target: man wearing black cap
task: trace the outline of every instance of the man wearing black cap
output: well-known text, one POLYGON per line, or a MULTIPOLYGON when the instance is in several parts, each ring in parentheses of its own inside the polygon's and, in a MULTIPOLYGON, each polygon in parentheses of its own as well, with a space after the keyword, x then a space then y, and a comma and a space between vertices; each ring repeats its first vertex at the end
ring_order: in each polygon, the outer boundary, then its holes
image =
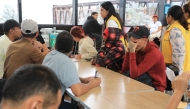
POLYGON ((161 52, 159 50, 157 46, 154 42, 149 42, 148 39, 149 34, 150 36, 148 29, 144 26, 140 27, 136 27, 133 31, 128 34, 130 39, 128 51, 125 56, 124 59, 124 61, 122 67, 122 71, 123 73, 127 71, 131 72, 130 73, 130 77, 135 79, 147 72, 152 79, 153 88, 154 86, 157 90, 164 91, 166 87, 166 76, 165 69, 166 69, 163 56, 161 52))

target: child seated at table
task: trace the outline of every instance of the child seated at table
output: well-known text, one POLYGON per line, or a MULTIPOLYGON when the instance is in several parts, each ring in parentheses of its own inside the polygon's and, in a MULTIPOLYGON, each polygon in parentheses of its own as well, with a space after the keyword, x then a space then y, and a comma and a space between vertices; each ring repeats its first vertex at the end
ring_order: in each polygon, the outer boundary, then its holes
POLYGON ((75 57, 78 59, 82 59, 80 58, 85 59, 90 59, 94 58, 97 54, 97 51, 95 47, 94 46, 94 42, 90 37, 85 35, 83 30, 82 27, 78 26, 74 26, 73 29, 72 27, 70 33, 72 34, 75 41, 78 42, 79 42, 79 54, 75 57))

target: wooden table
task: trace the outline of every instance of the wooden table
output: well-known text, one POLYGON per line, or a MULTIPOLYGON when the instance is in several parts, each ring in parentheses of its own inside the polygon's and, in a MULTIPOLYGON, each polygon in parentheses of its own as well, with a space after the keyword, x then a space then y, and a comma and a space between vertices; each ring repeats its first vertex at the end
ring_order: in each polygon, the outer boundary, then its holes
MULTIPOLYGON (((111 109, 112 105, 121 103, 120 102, 120 101, 115 100, 116 98, 114 97, 113 99, 113 95, 121 96, 125 96, 125 94, 133 94, 133 95, 139 92, 153 92, 154 90, 155 89, 151 87, 132 79, 127 77, 123 75, 105 68, 101 67, 96 67, 92 65, 91 64, 90 62, 82 61, 74 61, 75 66, 76 65, 80 77, 86 77, 93 76, 95 75, 95 71, 98 71, 98 75, 100 76, 102 80, 102 84, 98 87, 92 89, 88 91, 88 92, 81 96, 77 97, 72 93, 71 89, 68 88, 66 91, 67 94, 72 97, 72 99, 79 102, 84 106, 88 108, 89 103, 94 104, 91 106, 96 109, 101 109, 100 107, 102 107, 102 105, 107 105, 105 106, 111 107, 106 109, 111 109), (100 105, 97 107, 99 108, 95 108, 94 106, 95 105, 100 105), (106 104, 101 102, 105 100, 106 102, 106 104), (110 98, 110 100, 108 101, 106 100, 110 98)), ((118 109, 123 109, 121 108, 115 108, 118 109)), ((127 102, 123 102, 124 104, 127 102)), ((101 108, 103 109, 105 109, 105 108, 101 108)))
POLYGON ((88 95, 84 94, 83 96, 77 97, 80 99, 80 103, 88 109, 164 109, 166 106, 171 96, 158 91, 155 91, 151 92, 140 92, 124 94, 104 94, 98 95, 100 94, 94 94, 88 95))
POLYGON ((92 89, 85 94, 85 95, 89 95, 95 93, 101 94, 116 93, 128 93, 141 92, 150 91, 154 91, 154 88, 151 87, 139 82, 128 77, 118 73, 102 67, 96 67, 90 64, 90 62, 74 62, 77 67, 79 74, 80 77, 86 77, 93 76, 95 75, 95 71, 98 71, 98 75, 101 77, 102 83, 100 87, 97 87, 92 89))

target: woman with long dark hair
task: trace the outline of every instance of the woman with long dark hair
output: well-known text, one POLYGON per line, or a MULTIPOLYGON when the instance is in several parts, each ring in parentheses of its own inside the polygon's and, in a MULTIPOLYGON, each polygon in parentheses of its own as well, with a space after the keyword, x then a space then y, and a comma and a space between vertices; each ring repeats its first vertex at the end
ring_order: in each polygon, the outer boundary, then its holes
MULTIPOLYGON (((106 30, 108 27, 117 28, 121 30, 123 29, 123 24, 122 20, 119 15, 116 11, 112 3, 108 1, 101 4, 101 11, 100 13, 103 19, 104 19, 104 23, 103 32, 106 31, 106 30)), ((120 39, 125 46, 127 46, 127 44, 126 39, 125 41, 123 34, 122 36, 121 34, 120 39)))
POLYGON ((101 13, 102 19, 103 17, 105 22, 104 25, 103 34, 103 38, 105 42, 105 46, 100 49, 96 57, 95 65, 98 66, 105 67, 112 70, 116 72, 120 72, 121 74, 122 67, 123 57, 125 53, 125 50, 124 43, 123 44, 121 40, 123 39, 124 42, 124 39, 122 36, 122 24, 121 20, 118 15, 115 11, 113 4, 110 2, 108 1, 101 4, 101 13))
POLYGON ((184 18, 184 13, 181 7, 176 5, 174 6, 172 6, 168 11, 168 12, 166 16, 166 20, 167 22, 170 26, 166 31, 163 37, 162 42, 162 52, 164 56, 165 63, 172 64, 179 68, 179 72, 180 70, 179 74, 181 74, 183 72, 190 70, 190 59, 188 59, 188 56, 190 56, 190 48, 189 50, 190 45, 190 41, 188 29, 188 23, 185 17, 184 18))
POLYGON ((184 14, 188 22, 189 28, 190 30, 190 2, 189 2, 183 6, 183 10, 185 14, 184 14))
POLYGON ((113 27, 117 28, 122 29, 123 26, 120 16, 117 14, 113 5, 111 2, 108 1, 101 4, 101 13, 100 13, 102 17, 104 20, 105 24, 105 28, 104 29, 109 27, 113 27))

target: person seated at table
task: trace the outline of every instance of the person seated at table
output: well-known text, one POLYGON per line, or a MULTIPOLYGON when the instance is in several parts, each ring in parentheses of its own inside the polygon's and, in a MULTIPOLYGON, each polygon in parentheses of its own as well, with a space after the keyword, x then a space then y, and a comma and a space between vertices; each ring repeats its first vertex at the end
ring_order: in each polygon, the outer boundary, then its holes
POLYGON ((4 64, 6 57, 6 53, 10 44, 16 40, 21 37, 21 33, 20 24, 16 21, 12 19, 5 21, 3 25, 3 29, 4 35, 3 34, 0 38, 0 79, 2 79, 4 72, 4 64))
POLYGON ((90 17, 89 15, 87 19, 85 22, 82 27, 85 33, 85 35, 89 36, 91 38, 96 40, 96 46, 97 52, 101 46, 102 40, 102 34, 101 36, 102 29, 102 25, 99 24, 97 20, 98 16, 98 13, 96 12, 92 12, 90 17))
POLYGON ((122 67, 122 71, 125 75, 125 72, 129 71, 130 73, 130 77, 134 79, 138 78, 139 77, 143 74, 148 73, 148 74, 152 79, 153 88, 154 86, 157 90, 164 91, 166 87, 166 74, 165 69, 166 69, 163 55, 162 54, 159 50, 157 46, 154 42, 150 42, 148 41, 149 33, 148 29, 144 26, 140 26, 135 28, 134 29, 133 31, 128 33, 130 39, 129 46, 128 50, 124 58, 124 61, 122 67))
POLYGON ((97 51, 95 47, 94 46, 94 41, 88 36, 86 36, 82 28, 83 27, 77 26, 75 26, 71 28, 70 33, 71 33, 73 37, 76 42, 79 42, 79 54, 75 57, 78 59, 82 59, 80 58, 85 59, 90 59, 94 58, 97 54, 97 51))
MULTIPOLYGON (((72 36, 69 32, 65 31, 64 31, 60 33, 59 33, 56 38, 55 48, 56 49, 47 54, 47 55, 44 59, 43 63, 42 64, 50 68, 54 71, 61 83, 62 89, 62 94, 64 94, 65 90, 70 87, 75 96, 80 96, 82 95, 91 89, 100 85, 101 81, 101 79, 99 78, 90 77, 84 78, 79 77, 78 74, 76 67, 72 61, 69 57, 69 56, 73 49, 74 41, 72 36)), ((88 73, 87 71, 86 73, 88 73)))
POLYGON ((153 41, 157 36, 158 39, 161 35, 161 33, 162 25, 160 21, 158 21, 158 17, 159 16, 155 15, 151 18, 153 19, 153 23, 152 21, 148 26, 148 27, 150 30, 150 32, 149 41, 153 41))
POLYGON ((116 28, 109 27, 105 29, 103 35, 104 35, 103 37, 105 41, 105 46, 100 49, 97 56, 96 55, 95 65, 98 66, 105 67, 114 71, 117 72, 121 73, 122 67, 123 58, 122 57, 124 56, 125 52, 125 48, 121 40, 120 39, 121 34, 121 30, 117 28, 116 28))
MULTIPOLYGON (((166 107, 166 109, 177 109, 182 97, 184 94, 184 93, 188 92, 187 93, 187 94, 190 99, 190 93, 189 91, 187 92, 188 84, 190 79, 190 72, 184 72, 186 73, 182 73, 179 77, 178 75, 174 80, 173 82, 172 80, 172 87, 174 91, 174 92, 171 98, 166 107)), ((190 104, 187 104, 189 105, 185 108, 183 109, 190 109, 190 104)))
POLYGON ((36 41, 40 42, 42 45, 41 44, 42 47, 42 51, 41 49, 42 52, 48 50, 49 50, 46 44, 45 43, 44 39, 43 39, 42 35, 39 34, 36 38, 36 41))
POLYGON ((27 19, 22 21, 21 26, 22 37, 21 39, 16 41, 9 45, 9 47, 6 53, 6 57, 4 65, 4 71, 3 78, 8 78, 12 75, 15 70, 22 66, 26 64, 41 64, 45 56, 49 51, 50 50, 48 50, 41 52, 42 48, 40 42, 36 41, 36 38, 38 34, 38 23, 31 19, 27 19))
POLYGON ((59 81, 56 76, 52 70, 44 66, 40 65, 36 65, 32 64, 34 65, 26 65, 21 67, 17 69, 11 77, 6 81, 2 94, 2 100, 0 108, 3 109, 58 109, 58 108, 60 104, 62 95, 60 82, 59 81))

